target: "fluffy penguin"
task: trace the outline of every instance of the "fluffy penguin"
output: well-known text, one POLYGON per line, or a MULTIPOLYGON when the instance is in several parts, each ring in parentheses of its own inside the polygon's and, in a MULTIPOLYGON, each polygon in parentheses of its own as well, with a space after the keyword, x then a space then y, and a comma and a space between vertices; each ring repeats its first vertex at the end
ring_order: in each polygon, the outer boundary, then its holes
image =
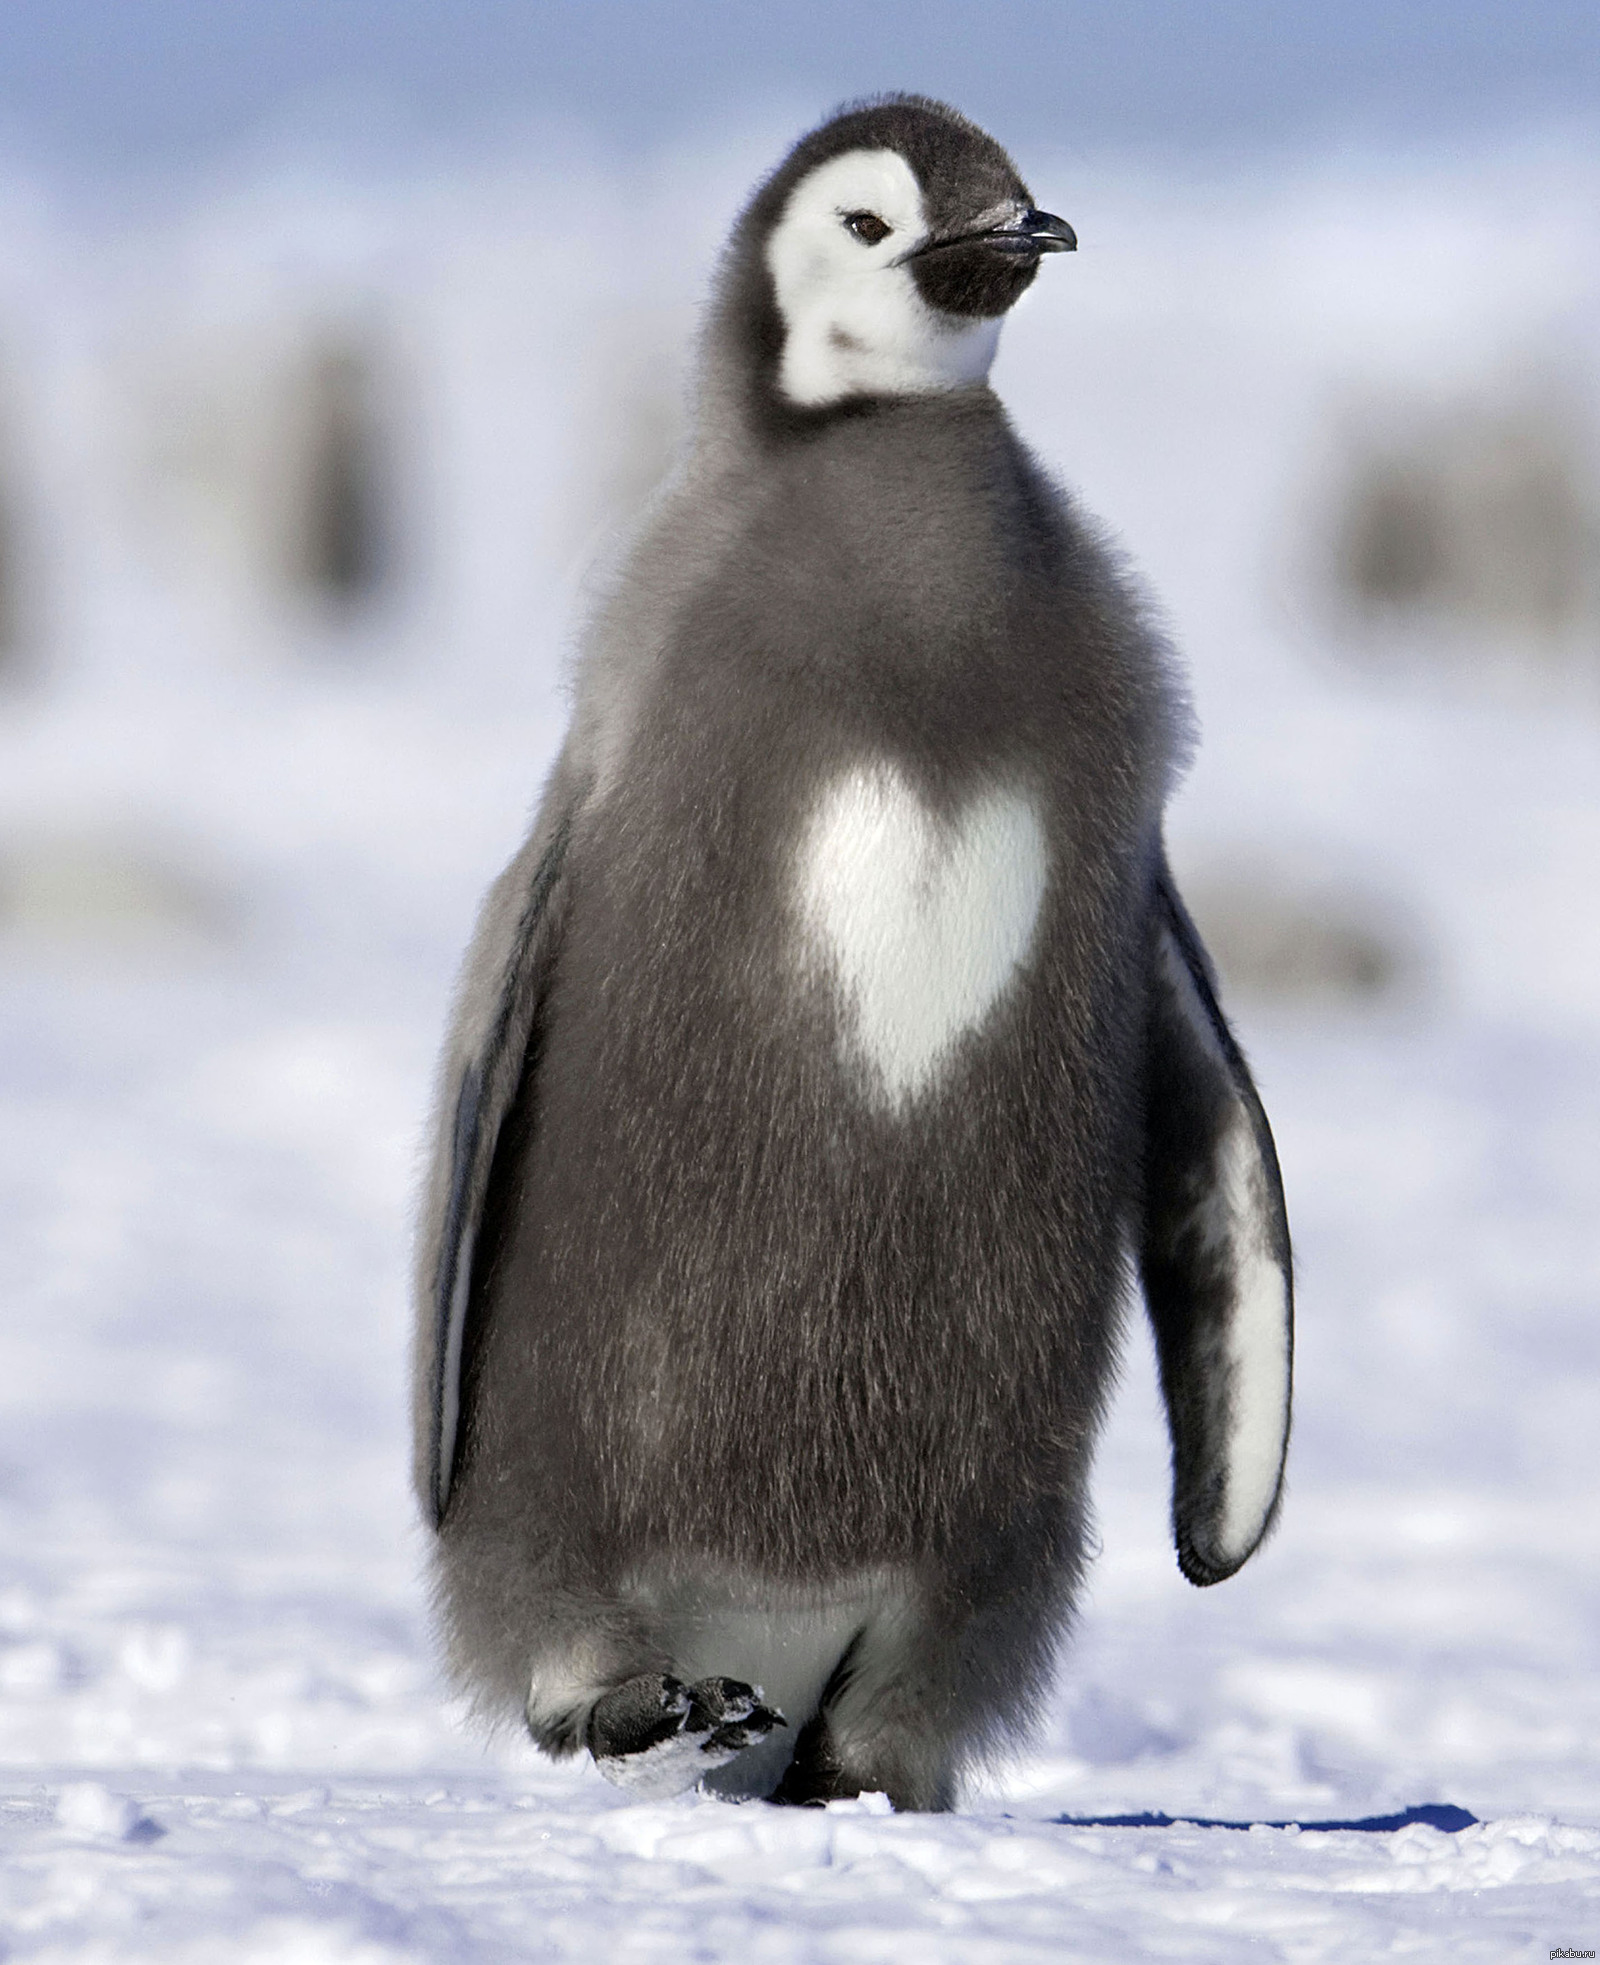
POLYGON ((486 1717, 520 1716, 546 1753, 590 1752, 608 1777, 645 1795, 690 1787, 803 1804, 880 1789, 901 1809, 949 1807, 965 1770, 1025 1735, 1046 1691, 1086 1561, 1088 1473, 1136 1264, 1155 1333, 1172 1437, 1177 1558, 1197 1585, 1231 1576, 1259 1545, 1277 1510, 1289 1419, 1290 1247, 1271 1133, 1162 853, 1162 809, 1185 743, 1186 710, 1162 644, 1117 562, 1017 438, 986 380, 1003 317, 1072 228, 1038 209, 1004 150, 948 107, 900 96, 849 109, 803 139, 754 195, 732 233, 705 329, 695 437, 587 634, 571 727, 526 843, 487 897, 449 1032, 419 1248, 414 1467, 450 1665, 486 1717))

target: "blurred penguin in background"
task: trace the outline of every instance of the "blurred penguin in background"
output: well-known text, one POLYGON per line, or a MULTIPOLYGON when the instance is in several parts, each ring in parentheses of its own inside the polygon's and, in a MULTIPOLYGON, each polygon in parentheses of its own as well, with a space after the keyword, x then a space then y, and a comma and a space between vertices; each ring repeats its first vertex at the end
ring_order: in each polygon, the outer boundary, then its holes
POLYGON ((646 1796, 692 1787, 803 1804, 881 1790, 901 1809, 950 1807, 964 1773, 1025 1736, 1040 1710, 1086 1564, 1089 1471, 1136 1263, 1155 1333, 1172 1434, 1177 1559, 1197 1585, 1228 1578, 1256 1549, 1277 1511, 1290 1411, 1291 1295, 1288 1233, 1270 1130, 1163 856, 1162 811, 1185 747, 1187 713, 1166 652, 1114 557, 1022 445, 987 380, 1004 316, 1073 231, 1036 205, 1005 151, 949 107, 901 96, 846 110, 797 144, 735 225, 708 314, 693 443, 589 630, 570 729, 527 842, 488 895, 450 1026, 419 1251, 415 1461, 449 1663, 486 1717, 520 1716, 548 1754, 590 1753, 609 1778, 646 1796))

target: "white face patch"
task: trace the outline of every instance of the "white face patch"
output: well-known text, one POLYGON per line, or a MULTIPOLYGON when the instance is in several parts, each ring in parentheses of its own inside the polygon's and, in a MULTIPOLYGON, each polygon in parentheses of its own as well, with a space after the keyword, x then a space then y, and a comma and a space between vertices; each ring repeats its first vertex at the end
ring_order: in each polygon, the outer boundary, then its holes
POLYGON ((825 792, 802 835, 797 862, 797 900, 809 954, 822 958, 834 976, 844 1007, 843 1037, 852 1064, 863 1071, 878 1098, 900 1108, 931 1086, 961 1036, 982 1025, 1028 957, 1048 878, 1048 848, 1033 801, 1017 789, 997 787, 973 799, 951 824, 937 819, 898 770, 885 763, 847 773, 825 792))
POLYGON ((898 262, 929 235, 920 188, 904 157, 888 149, 850 151, 818 167, 798 183, 767 245, 767 260, 786 333, 778 380, 785 397, 799 405, 818 408, 854 395, 925 395, 983 382, 992 364, 999 338, 1000 320, 966 320, 942 314, 921 299, 911 268, 898 262), (871 212, 892 230, 879 242, 869 245, 846 228, 848 215, 871 212))

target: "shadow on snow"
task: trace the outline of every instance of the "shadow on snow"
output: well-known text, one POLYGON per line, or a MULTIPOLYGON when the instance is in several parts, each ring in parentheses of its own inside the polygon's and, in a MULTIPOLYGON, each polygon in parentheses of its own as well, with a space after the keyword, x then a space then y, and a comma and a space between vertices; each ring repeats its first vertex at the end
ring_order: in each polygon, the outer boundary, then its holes
POLYGON ((1449 1804, 1421 1804, 1395 1814, 1354 1819, 1255 1822, 1194 1817, 1175 1817, 1155 1812, 1095 1817, 1062 1816, 1054 1819, 1060 1826, 1119 1828, 1165 1828, 1181 1825, 1246 1831, 1255 1826, 1316 1832, 1351 1831, 1386 1834, 1418 1823, 1452 1835, 1478 1822, 1468 1810, 1449 1804))

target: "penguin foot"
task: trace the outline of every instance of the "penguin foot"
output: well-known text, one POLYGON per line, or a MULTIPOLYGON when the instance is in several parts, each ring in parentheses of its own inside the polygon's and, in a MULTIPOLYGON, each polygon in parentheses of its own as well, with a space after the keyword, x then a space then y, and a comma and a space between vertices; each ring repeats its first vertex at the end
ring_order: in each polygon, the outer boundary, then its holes
POLYGON ((687 1684, 668 1675, 653 1673, 634 1677, 597 1700, 588 1721, 586 1741, 598 1770, 607 1780, 645 1799, 662 1798, 685 1791, 787 1722, 781 1713, 764 1703, 760 1688, 727 1677, 709 1677, 687 1684))
POLYGON ((863 1781, 850 1777, 838 1753, 825 1717, 819 1713, 801 1729, 792 1762, 769 1800, 779 1806, 823 1807, 831 1801, 857 1797, 863 1790, 863 1781))

